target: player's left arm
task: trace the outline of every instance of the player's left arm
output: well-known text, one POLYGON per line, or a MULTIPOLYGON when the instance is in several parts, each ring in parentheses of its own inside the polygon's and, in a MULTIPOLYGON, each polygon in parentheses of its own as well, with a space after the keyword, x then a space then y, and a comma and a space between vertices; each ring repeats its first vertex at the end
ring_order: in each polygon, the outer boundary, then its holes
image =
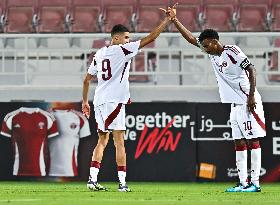
POLYGON ((248 110, 251 112, 253 112, 256 107, 255 97, 254 96, 256 84, 256 71, 255 67, 251 64, 247 66, 246 70, 247 70, 249 74, 248 78, 249 78, 250 85, 250 89, 248 98, 247 103, 248 110))

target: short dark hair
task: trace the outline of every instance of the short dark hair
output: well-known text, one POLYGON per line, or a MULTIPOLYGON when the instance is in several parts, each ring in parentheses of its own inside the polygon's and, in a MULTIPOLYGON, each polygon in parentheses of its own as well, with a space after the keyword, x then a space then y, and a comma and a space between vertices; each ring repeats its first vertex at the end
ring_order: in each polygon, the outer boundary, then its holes
POLYGON ((201 44, 203 40, 208 38, 210 39, 214 39, 219 40, 219 36, 217 32, 218 31, 216 31, 212 29, 205 29, 205 30, 201 32, 198 38, 198 39, 201 44))
POLYGON ((116 33, 120 33, 129 32, 128 28, 121 24, 118 24, 114 26, 111 31, 111 37, 113 37, 116 33))

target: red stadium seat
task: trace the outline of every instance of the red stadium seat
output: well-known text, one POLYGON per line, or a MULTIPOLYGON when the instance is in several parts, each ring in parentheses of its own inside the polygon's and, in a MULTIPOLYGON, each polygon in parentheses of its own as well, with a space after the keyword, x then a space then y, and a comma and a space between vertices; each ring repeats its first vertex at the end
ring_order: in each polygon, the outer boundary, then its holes
MULTIPOLYGON (((143 72, 145 67, 144 61, 145 63, 144 54, 139 54, 134 58, 135 64, 135 72, 143 72)), ((131 75, 130 73, 129 80, 131 82, 148 82, 149 80, 149 76, 147 75, 131 75)), ((132 64, 131 67, 132 69, 132 64)))
POLYGON ((272 31, 280 31, 280 0, 272 0, 272 31))
POLYGON ((72 32, 100 32, 102 24, 101 20, 102 14, 102 8, 103 8, 102 4, 102 0, 90 0, 92 1, 86 0, 73 0, 71 18, 72 16, 72 32))
POLYGON ((94 40, 92 46, 92 48, 97 49, 99 49, 105 46, 109 46, 111 42, 109 41, 111 40, 99 39, 98 40, 94 40))
POLYGON ((270 1, 266 0, 239 0, 238 22, 237 26, 237 30, 240 31, 263 31, 268 30, 267 25, 267 15, 269 11, 270 3, 270 1))
POLYGON ((164 17, 165 15, 163 11, 159 10, 160 7, 165 8, 166 8, 171 5, 169 0, 137 0, 137 22, 136 31, 139 32, 149 32, 159 25, 159 24, 164 17))
POLYGON ((233 23, 233 16, 236 11, 237 1, 238 0, 226 0, 228 1, 222 0, 204 0, 204 17, 205 21, 204 28, 210 28, 214 29, 218 31, 231 31, 235 30, 235 27, 233 23))
POLYGON ((7 0, 6 15, 6 25, 4 31, 8 33, 30 33, 35 31, 35 26, 33 21, 35 13, 36 13, 36 0, 9 0, 8 2, 7 0))
POLYGON ((38 0, 38 17, 39 23, 38 28, 38 32, 47 32, 58 33, 67 32, 68 30, 67 21, 69 20, 70 22, 70 14, 69 16, 70 10, 70 0, 38 0))
MULTIPOLYGON (((177 17, 183 25, 187 27, 190 31, 198 31, 202 29, 200 29, 199 16, 201 16, 202 6, 201 8, 202 2, 201 0, 172 0, 170 5, 174 5, 177 1, 179 4, 177 8, 177 13, 176 15, 177 17)), ((175 26, 175 25, 172 24, 172 26, 171 30, 174 31, 178 31, 175 26)))
POLYGON ((117 0, 119 1, 113 0, 103 0, 104 6, 104 20, 105 22, 104 27, 105 25, 104 31, 106 32, 110 32, 113 26, 117 24, 121 24, 125 26, 130 30, 133 31, 135 30, 136 12, 136 1, 134 0, 117 0))
MULTIPOLYGON (((144 52, 141 52, 135 56, 134 59, 135 67, 133 71, 136 73, 139 72, 145 72, 145 57, 144 52)), ((150 71, 154 69, 156 65, 156 54, 153 52, 148 52, 147 57, 147 66, 148 71, 150 71)), ((150 81, 149 76, 150 75, 134 75, 130 74, 129 79, 130 82, 146 82, 150 81)), ((153 48, 155 47, 155 43, 154 41, 152 42, 146 46, 144 47, 147 48, 153 48)), ((131 64, 131 70, 129 71, 132 71, 133 66, 131 64)))

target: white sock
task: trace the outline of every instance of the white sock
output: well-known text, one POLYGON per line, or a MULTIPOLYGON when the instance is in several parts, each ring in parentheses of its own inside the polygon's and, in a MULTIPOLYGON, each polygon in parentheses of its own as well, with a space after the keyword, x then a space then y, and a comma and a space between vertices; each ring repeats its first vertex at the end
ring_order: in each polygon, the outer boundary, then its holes
POLYGON ((236 165, 238 170, 239 180, 240 178, 240 183, 244 186, 248 185, 247 184, 248 173, 247 172, 247 150, 242 150, 244 151, 236 151, 236 165))
POLYGON ((256 148, 258 149, 252 149, 251 152, 251 179, 252 183, 258 187, 259 187, 259 180, 261 165, 261 148, 256 148))
POLYGON ((97 182, 97 177, 99 172, 99 168, 94 167, 90 167, 90 175, 93 182, 97 182))
POLYGON ((126 172, 124 171, 118 171, 118 177, 121 184, 121 185, 125 185, 126 183, 126 172))

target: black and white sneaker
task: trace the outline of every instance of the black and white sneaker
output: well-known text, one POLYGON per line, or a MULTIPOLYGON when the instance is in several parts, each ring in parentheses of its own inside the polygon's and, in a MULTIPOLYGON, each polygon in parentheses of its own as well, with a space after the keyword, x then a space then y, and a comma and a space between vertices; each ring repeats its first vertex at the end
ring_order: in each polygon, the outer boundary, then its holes
POLYGON ((125 184, 126 185, 122 185, 120 182, 118 190, 120 192, 131 192, 130 188, 125 184))
POLYGON ((258 186, 254 185, 252 182, 248 184, 249 185, 245 187, 240 191, 243 192, 261 192, 261 190, 260 186, 258 186))
POLYGON ((87 187, 89 190, 98 191, 107 191, 109 190, 105 187, 101 185, 97 182, 92 181, 90 176, 89 179, 87 183, 87 187))

